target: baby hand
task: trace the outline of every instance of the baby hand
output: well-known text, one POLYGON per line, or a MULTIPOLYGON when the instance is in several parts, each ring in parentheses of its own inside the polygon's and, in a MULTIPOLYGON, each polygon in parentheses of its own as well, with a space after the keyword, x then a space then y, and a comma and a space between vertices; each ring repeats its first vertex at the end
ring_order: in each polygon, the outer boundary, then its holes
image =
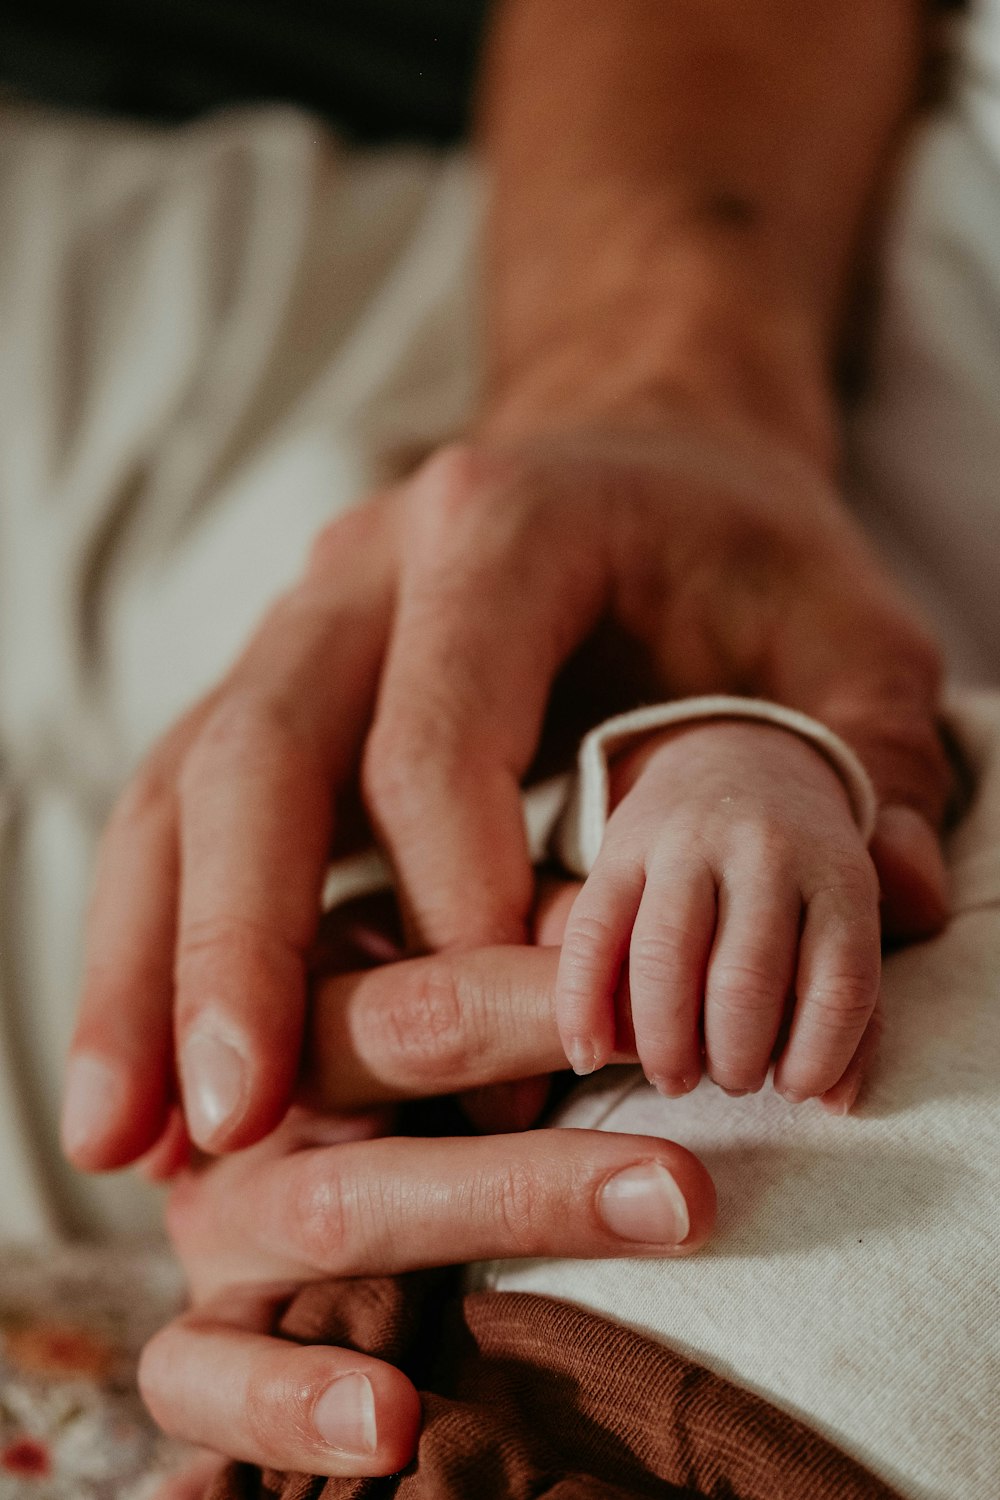
POLYGON ((612 811, 598 859, 574 904, 564 937, 557 987, 557 1018, 567 1056, 578 1073, 591 1073, 623 1046, 616 1029, 616 995, 624 972, 637 1053, 648 1079, 667 1096, 690 1092, 704 1069, 717 1084, 733 1094, 758 1091, 776 1057, 775 1088, 792 1102, 823 1094, 840 1082, 858 1050, 875 1007, 881 970, 878 881, 837 772, 813 746, 789 731, 761 722, 718 720, 666 731, 620 758, 612 769, 612 811))

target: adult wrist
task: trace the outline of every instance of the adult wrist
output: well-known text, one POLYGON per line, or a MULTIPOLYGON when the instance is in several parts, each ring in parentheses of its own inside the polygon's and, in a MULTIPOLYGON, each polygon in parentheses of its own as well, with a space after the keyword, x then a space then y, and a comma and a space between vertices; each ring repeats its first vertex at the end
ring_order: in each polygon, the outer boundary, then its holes
POLYGON ((505 297, 502 280, 489 331, 493 346, 479 435, 507 442, 596 428, 620 432, 655 432, 665 416, 689 408, 703 416, 764 431, 829 472, 838 460, 838 423, 826 329, 799 289, 787 284, 751 243, 698 228, 678 231, 653 247, 636 231, 586 274, 569 265, 559 288, 553 266, 525 279, 536 291, 505 297))

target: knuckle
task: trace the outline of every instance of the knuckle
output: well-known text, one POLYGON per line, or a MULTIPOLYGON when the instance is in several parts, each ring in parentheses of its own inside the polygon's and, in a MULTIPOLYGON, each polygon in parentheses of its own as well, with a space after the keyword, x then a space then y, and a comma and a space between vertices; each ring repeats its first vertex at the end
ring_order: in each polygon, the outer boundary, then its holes
POLYGON ((365 558, 370 547, 386 540, 389 527, 389 492, 384 491, 371 497, 367 503, 356 507, 328 522, 315 536, 309 549, 302 582, 328 581, 330 574, 336 575, 349 567, 354 571, 365 558))
POLYGON ((182 954, 192 957, 221 950, 243 953, 276 948, 286 949, 289 945, 276 933, 262 924, 244 916, 232 914, 216 914, 210 917, 190 920, 181 933, 179 946, 182 954))
POLYGON ((502 1229, 515 1253, 521 1255, 536 1253, 542 1248, 540 1223, 542 1198, 541 1187, 533 1170, 523 1163, 511 1163, 498 1173, 491 1174, 485 1183, 483 1191, 488 1220, 502 1229))
POLYGON ((423 524, 450 526, 478 507, 485 494, 510 480, 513 466, 510 460, 471 443, 460 442, 447 445, 436 452, 422 467, 413 493, 423 524))
POLYGON ((862 1029, 869 1019, 877 999, 877 974, 871 966, 851 966, 846 962, 830 974, 814 981, 809 987, 807 993, 813 1024, 841 1033, 847 1030, 862 1029))
POLYGON ((770 905, 779 893, 795 883, 809 847, 801 824, 792 816, 767 815, 755 820, 748 819, 735 824, 732 832, 731 845, 734 855, 724 871, 723 884, 735 891, 744 892, 764 904, 770 905))
POLYGON ((231 777, 234 766, 243 766, 254 772, 266 767, 283 766, 297 774, 315 779, 320 773, 316 756, 296 732, 280 705, 244 688, 234 689, 224 694, 206 717, 182 765, 180 779, 181 795, 188 794, 201 780, 223 773, 231 777))
POLYGON ((876 903, 879 896, 879 882, 875 865, 866 850, 845 848, 839 853, 812 895, 819 893, 827 894, 843 906, 851 906, 876 903))
POLYGON ((327 1274, 341 1274, 347 1261, 349 1226, 348 1190, 341 1176, 331 1167, 329 1153, 323 1152, 309 1165, 292 1196, 291 1211, 296 1241, 307 1263, 327 1274))
POLYGON ((387 1048, 393 1060, 393 1070, 413 1084, 450 1078, 458 1080, 466 1076, 475 1055, 481 1051, 480 1039, 475 1035, 470 1016, 463 1004, 458 983, 446 963, 427 959, 405 988, 398 989, 376 1019, 380 1030, 383 1048, 387 1048))
POLYGON ((447 742, 443 726, 424 710, 405 707, 380 716, 370 732, 363 753, 360 780, 363 800, 369 812, 381 822, 397 826, 406 825, 418 816, 426 798, 430 770, 441 765, 447 754, 447 742))
POLYGON ((745 852, 746 862, 749 868, 767 871, 772 871, 786 862, 792 845, 791 831, 783 818, 770 811, 763 810, 746 813, 734 822, 733 839, 745 852))
POLYGON ((572 956, 574 967, 589 972, 598 965, 601 956, 614 947, 618 940, 618 934, 612 922, 592 911, 575 911, 571 916, 564 939, 564 945, 572 956))
POLYGON ((659 989, 668 992, 676 985, 679 970, 683 964, 685 952, 689 945, 689 937, 685 930, 662 921, 656 928, 633 935, 629 958, 630 981, 638 988, 659 989))
POLYGON ((445 684, 436 680, 421 683, 419 694, 409 692, 405 698, 396 697, 380 710, 366 740, 362 756, 360 781, 363 799, 370 813, 397 826, 419 818, 427 804, 445 789, 451 796, 457 787, 476 787, 482 775, 489 775, 491 757, 498 756, 498 746, 485 747, 473 729, 484 705, 479 687, 457 666, 445 684))
POLYGON ((717 1010, 735 1017, 755 1019, 772 1013, 779 999, 776 976, 763 959, 751 956, 740 961, 730 960, 722 964, 713 964, 708 977, 707 997, 712 1006, 717 1010))
POLYGON ((274 732, 275 723, 262 706, 243 691, 233 691, 225 695, 206 718, 186 759, 182 774, 182 783, 198 773, 206 763, 210 766, 219 759, 228 761, 256 756, 274 732))

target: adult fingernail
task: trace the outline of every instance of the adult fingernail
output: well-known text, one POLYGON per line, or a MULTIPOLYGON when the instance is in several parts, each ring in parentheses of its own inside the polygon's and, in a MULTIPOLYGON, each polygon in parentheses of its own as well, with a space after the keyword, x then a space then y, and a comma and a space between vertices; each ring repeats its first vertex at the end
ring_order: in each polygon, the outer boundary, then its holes
POLYGON ((88 1054, 79 1054, 71 1059, 67 1069, 61 1128, 63 1147, 69 1156, 101 1141, 105 1135, 109 1118, 114 1116, 123 1097, 123 1082, 119 1071, 102 1058, 88 1054))
POLYGON ((680 1245, 690 1233, 690 1218, 685 1198, 673 1176, 660 1163, 648 1162, 627 1168, 607 1180, 598 1196, 598 1211, 606 1226, 615 1234, 626 1240, 668 1245, 680 1245))
POLYGON ((199 1144, 207 1147, 222 1127, 238 1116, 243 1103, 247 1085, 247 1065, 236 1045, 208 1027, 192 1032, 185 1041, 180 1058, 180 1067, 186 1119, 192 1135, 199 1144))
POLYGON ((370 1381, 360 1373, 352 1373, 335 1380, 319 1397, 313 1411, 314 1424, 324 1442, 332 1447, 352 1453, 371 1454, 377 1449, 377 1431, 374 1395, 370 1381))

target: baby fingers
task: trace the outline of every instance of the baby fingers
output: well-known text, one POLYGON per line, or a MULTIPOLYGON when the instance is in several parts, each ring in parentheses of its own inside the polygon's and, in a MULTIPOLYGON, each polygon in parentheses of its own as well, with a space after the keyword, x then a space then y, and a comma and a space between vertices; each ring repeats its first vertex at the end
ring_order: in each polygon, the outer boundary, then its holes
POLYGON ((651 867, 632 934, 629 961, 629 987, 636 1051, 648 1079, 663 1093, 674 1098, 693 1089, 701 1077, 701 1014, 706 968, 716 923, 716 881, 710 866, 699 857, 689 860, 674 859, 651 867))
POLYGON ((766 860, 757 867, 746 865, 726 873, 720 881, 718 925, 706 983, 704 1031, 707 1072, 714 1082, 730 1093, 758 1092, 766 1078, 795 972, 801 905, 799 891, 778 861, 771 868, 766 860))
POLYGON ((867 866, 815 891, 808 901, 800 946, 795 988, 795 1006, 788 1040, 775 1072, 775 1088, 793 1103, 832 1090, 850 1066, 875 1010, 880 981, 880 939, 877 884, 873 867, 867 866))
POLYGON ((614 1052, 616 1039, 615 994, 628 951, 631 931, 642 896, 645 874, 640 864, 628 865, 600 859, 574 902, 564 935, 556 985, 556 1013, 560 1037, 568 1060, 577 1074, 588 1075, 604 1065, 614 1052))

